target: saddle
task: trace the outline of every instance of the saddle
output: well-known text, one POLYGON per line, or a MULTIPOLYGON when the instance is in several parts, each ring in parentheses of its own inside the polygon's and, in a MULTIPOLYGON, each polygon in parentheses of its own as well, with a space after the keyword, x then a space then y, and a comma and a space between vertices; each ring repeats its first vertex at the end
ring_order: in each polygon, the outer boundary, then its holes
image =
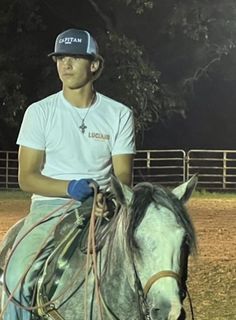
MULTIPOLYGON (((77 249, 84 255, 87 253, 87 242, 90 218, 93 204, 93 198, 90 198, 85 201, 81 207, 69 211, 65 218, 56 226, 54 241, 54 249, 45 263, 38 282, 36 290, 36 299, 37 305, 46 307, 39 308, 37 312, 40 317, 44 319, 63 319, 55 309, 54 305, 50 304, 50 300, 53 296, 58 286, 60 280, 65 271, 69 268, 71 258, 77 249)), ((104 219, 98 218, 97 220, 95 233, 96 245, 96 251, 100 251, 105 242, 106 234, 109 227, 109 219, 104 219)), ((112 217, 116 210, 117 213, 116 206, 112 200, 112 196, 106 198, 109 212, 109 217, 112 217)))

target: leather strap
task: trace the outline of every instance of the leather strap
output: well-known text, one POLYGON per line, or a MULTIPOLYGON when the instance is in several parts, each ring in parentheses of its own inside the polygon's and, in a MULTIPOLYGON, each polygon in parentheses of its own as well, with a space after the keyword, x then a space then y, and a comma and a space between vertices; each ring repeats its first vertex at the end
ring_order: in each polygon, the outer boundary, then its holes
POLYGON ((144 287, 143 292, 144 290, 144 296, 146 297, 150 289, 153 285, 156 282, 160 279, 166 277, 171 277, 175 279, 176 279, 177 282, 180 283, 180 279, 178 274, 175 272, 169 270, 165 270, 157 273, 152 276, 149 279, 144 287))

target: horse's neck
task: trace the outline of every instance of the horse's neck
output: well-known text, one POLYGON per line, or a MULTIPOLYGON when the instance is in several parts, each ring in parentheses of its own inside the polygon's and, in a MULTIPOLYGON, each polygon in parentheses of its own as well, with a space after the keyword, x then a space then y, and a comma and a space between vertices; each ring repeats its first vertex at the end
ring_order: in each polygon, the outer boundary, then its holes
MULTIPOLYGON (((138 299, 138 295, 137 291, 135 287, 135 274, 132 262, 126 253, 123 251, 119 241, 114 241, 112 250, 112 254, 113 258, 109 260, 112 265, 108 266, 108 269, 104 269, 107 271, 103 275, 101 282, 102 293, 107 304, 112 310, 116 310, 119 319, 141 319, 139 310, 138 299), (122 308, 117 308, 117 305, 122 305, 122 308), (128 301, 132 301, 132 305, 126 302, 128 301)), ((105 262, 106 255, 108 250, 109 243, 106 243, 102 250, 101 255, 105 262)))

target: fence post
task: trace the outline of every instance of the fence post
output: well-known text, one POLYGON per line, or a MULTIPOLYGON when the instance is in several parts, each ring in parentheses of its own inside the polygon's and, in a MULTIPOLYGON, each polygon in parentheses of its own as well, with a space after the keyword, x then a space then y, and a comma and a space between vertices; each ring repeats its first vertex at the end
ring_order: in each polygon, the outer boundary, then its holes
POLYGON ((149 151, 147 151, 147 168, 150 168, 151 162, 151 152, 149 151))
POLYGON ((225 150, 223 153, 223 178, 222 176, 223 180, 222 178, 223 182, 222 180, 223 184, 222 187, 224 191, 226 188, 226 183, 227 167, 227 153, 225 150))
POLYGON ((190 149, 187 153, 187 155, 185 156, 185 160, 186 174, 186 178, 185 176, 186 181, 190 178, 190 174, 189 161, 191 151, 190 149))
POLYGON ((6 155, 6 178, 5 182, 6 181, 5 183, 5 187, 8 188, 9 182, 9 153, 7 150, 6 155))

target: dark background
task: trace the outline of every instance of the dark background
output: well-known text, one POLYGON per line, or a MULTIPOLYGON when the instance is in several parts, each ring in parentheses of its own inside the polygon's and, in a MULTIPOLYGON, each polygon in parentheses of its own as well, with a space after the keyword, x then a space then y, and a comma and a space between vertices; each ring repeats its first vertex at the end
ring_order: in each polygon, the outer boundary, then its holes
POLYGON ((110 74, 116 71, 127 57, 127 63, 134 59, 132 50, 125 52, 125 47, 120 54, 118 46, 109 56, 105 48, 107 44, 106 37, 107 32, 113 32, 121 37, 125 36, 142 48, 144 60, 150 64, 150 69, 160 73, 159 82, 160 88, 167 86, 172 98, 169 100, 168 94, 164 93, 149 100, 147 110, 142 109, 137 102, 137 113, 144 117, 157 99, 159 117, 148 122, 144 130, 138 131, 137 148, 156 149, 235 149, 236 97, 235 89, 236 79, 236 52, 234 43, 236 36, 236 11, 234 2, 229 0, 224 2, 215 1, 213 5, 210 1, 153 1, 153 8, 142 7, 142 14, 137 13, 140 8, 137 1, 73 1, 59 2, 54 0, 44 1, 11 1, 3 0, 0 6, 0 38, 1 42, 0 57, 0 150, 16 149, 15 142, 24 111, 29 104, 60 89, 60 85, 53 64, 46 54, 53 50, 55 37, 62 31, 71 27, 83 28, 91 31, 101 46, 101 53, 105 55, 106 61, 104 74, 95 86, 105 94, 132 106, 132 101, 137 95, 143 96, 139 88, 134 86, 134 91, 130 99, 130 88, 123 87, 126 77, 120 83, 109 81, 110 74), (123 56, 119 63, 114 52, 123 56), (183 84, 189 78, 190 88, 183 84), (162 103, 167 96, 168 103, 162 103))
POLYGON ((215 81, 211 86, 207 86, 199 91, 194 104, 188 112, 185 119, 179 116, 173 116, 168 122, 155 125, 145 134, 143 145, 147 148, 178 148, 186 150, 193 149, 236 149, 236 82, 232 82, 228 83, 223 81, 219 82, 215 81))

